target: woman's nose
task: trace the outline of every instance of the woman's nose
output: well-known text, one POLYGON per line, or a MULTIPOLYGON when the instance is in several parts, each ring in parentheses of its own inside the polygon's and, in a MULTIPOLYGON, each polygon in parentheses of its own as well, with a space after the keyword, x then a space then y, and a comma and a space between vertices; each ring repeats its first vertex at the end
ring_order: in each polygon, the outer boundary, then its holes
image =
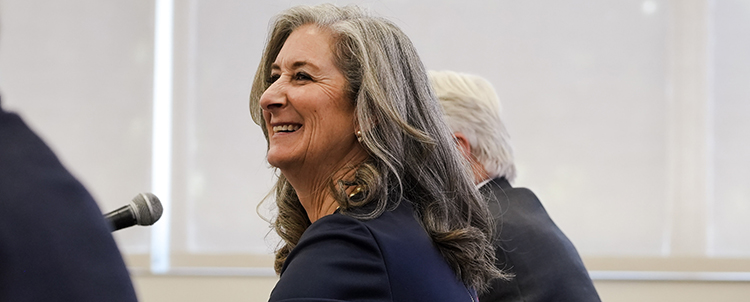
POLYGON ((286 97, 284 87, 277 81, 267 88, 265 92, 262 95, 260 101, 260 105, 262 109, 267 111, 271 111, 275 109, 283 108, 286 104, 286 97))

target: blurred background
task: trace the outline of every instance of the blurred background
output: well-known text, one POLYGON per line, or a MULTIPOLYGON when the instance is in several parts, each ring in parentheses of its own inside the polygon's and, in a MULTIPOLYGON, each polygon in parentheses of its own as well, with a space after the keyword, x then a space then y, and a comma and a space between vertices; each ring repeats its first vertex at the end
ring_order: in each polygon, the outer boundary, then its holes
MULTIPOLYGON (((746 301, 750 291, 750 91, 750 0, 538 0, 516 1, 371 0, 331 2, 357 4, 397 23, 413 40, 427 69, 467 72, 488 78, 495 86, 503 103, 503 116, 515 149, 519 176, 513 185, 533 189, 557 224, 577 246, 604 301, 746 301)), ((105 213, 124 205, 139 192, 154 192, 166 206, 165 216, 152 227, 134 227, 114 234, 131 272, 141 301, 266 301, 276 279, 272 269, 272 252, 278 241, 265 219, 274 216, 273 199, 262 202, 274 182, 274 172, 265 161, 265 139, 248 114, 248 98, 251 81, 261 56, 271 17, 287 7, 321 1, 159 0, 119 1, 83 0, 0 0, 0 88, 4 109, 18 112, 51 145, 66 166, 85 184, 105 213)))

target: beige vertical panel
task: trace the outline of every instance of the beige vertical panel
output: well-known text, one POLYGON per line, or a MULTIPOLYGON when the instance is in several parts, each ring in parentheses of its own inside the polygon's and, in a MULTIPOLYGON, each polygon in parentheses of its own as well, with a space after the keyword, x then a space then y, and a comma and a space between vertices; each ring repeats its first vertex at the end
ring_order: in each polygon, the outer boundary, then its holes
POLYGON ((712 142, 710 128, 711 101, 709 97, 709 16, 709 0, 691 0, 689 1, 670 1, 670 29, 667 41, 669 53, 669 80, 667 120, 668 133, 667 154, 669 171, 668 180, 669 196, 668 237, 664 255, 685 256, 701 256, 706 254, 707 216, 712 207, 709 191, 712 169, 710 161, 709 146, 712 142))
POLYGON ((713 53, 714 75, 712 81, 715 116, 713 120, 714 144, 713 160, 715 164, 714 183, 714 210, 710 213, 709 242, 709 255, 720 257, 750 257, 750 189, 750 114, 750 54, 750 1, 740 0, 716 0, 713 11, 714 47, 713 53))

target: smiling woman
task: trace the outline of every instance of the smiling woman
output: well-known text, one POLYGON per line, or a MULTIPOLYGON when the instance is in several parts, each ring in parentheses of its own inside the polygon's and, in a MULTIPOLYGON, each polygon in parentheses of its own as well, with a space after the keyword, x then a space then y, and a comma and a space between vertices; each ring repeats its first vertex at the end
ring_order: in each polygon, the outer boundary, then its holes
POLYGON ((482 291, 490 279, 504 276, 494 265, 494 253, 490 242, 489 213, 463 164, 441 115, 438 103, 430 87, 425 70, 408 37, 390 21, 370 16, 358 8, 322 5, 293 7, 277 16, 251 90, 250 109, 254 120, 261 126, 268 141, 267 161, 280 171, 275 193, 279 213, 273 224, 284 243, 276 253, 276 269, 281 277, 271 295, 271 302, 297 299, 335 301, 476 301, 476 290, 482 291))
POLYGON ((260 100, 269 141, 268 162, 282 171, 292 185, 311 222, 334 211, 338 206, 332 198, 320 198, 319 192, 326 192, 331 174, 336 179, 342 179, 346 175, 337 175, 346 168, 358 165, 368 157, 367 153, 355 137, 354 104, 345 93, 347 82, 342 73, 334 64, 331 48, 333 37, 330 31, 314 25, 304 25, 291 33, 272 65, 271 74, 268 81, 272 85, 265 90, 260 100))

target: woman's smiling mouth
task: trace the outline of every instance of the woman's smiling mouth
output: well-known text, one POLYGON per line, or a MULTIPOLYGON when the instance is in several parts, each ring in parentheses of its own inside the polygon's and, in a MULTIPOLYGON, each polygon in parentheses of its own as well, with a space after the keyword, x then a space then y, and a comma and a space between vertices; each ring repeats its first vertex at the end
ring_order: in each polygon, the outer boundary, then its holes
POLYGON ((274 133, 285 132, 293 132, 297 130, 302 126, 298 124, 285 124, 287 125, 283 125, 273 126, 272 128, 274 133))

